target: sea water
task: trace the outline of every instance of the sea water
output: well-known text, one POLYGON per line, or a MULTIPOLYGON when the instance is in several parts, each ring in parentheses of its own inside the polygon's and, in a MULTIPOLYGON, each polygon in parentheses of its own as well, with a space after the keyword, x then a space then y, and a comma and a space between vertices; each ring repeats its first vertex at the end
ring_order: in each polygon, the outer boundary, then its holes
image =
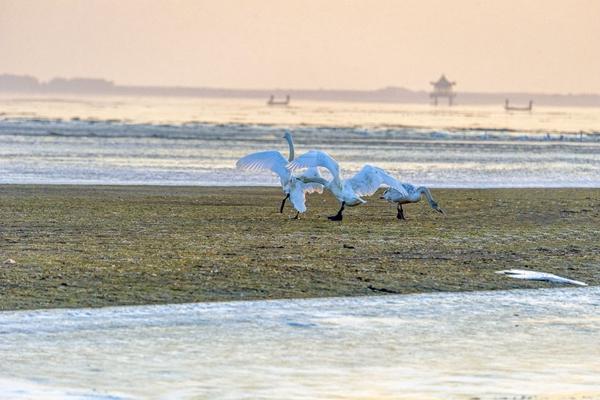
MULTIPOLYGON (((377 399, 461 398, 504 399, 538 398, 600 399, 600 289, 581 288, 326 299, 265 301, 13 312, 0 312, 0 399, 306 399, 310 398, 377 399)), ((343 174, 348 177, 366 163, 381 166, 405 181, 439 187, 570 187, 579 186, 600 187, 600 110, 589 108, 534 108, 533 113, 507 113, 499 107, 434 107, 419 105, 295 102, 289 107, 268 107, 261 100, 212 100, 208 99, 40 97, 6 96, 0 98, 0 183, 212 185, 272 185, 278 182, 271 174, 246 173, 235 169, 235 160, 249 152, 269 149, 288 150, 281 136, 285 128, 293 131, 299 153, 314 148, 328 151, 341 163, 343 174)))
POLYGON ((0 312, 0 399, 52 398, 65 399, 419 399, 445 398, 466 399, 600 399, 600 288, 576 288, 382 296, 299 300, 256 301, 85 309, 0 312))
POLYGON ((442 107, 370 103, 294 102, 288 107, 268 107, 263 100, 127 97, 24 97, 3 95, 0 99, 0 183, 207 185, 275 185, 278 181, 274 174, 237 171, 235 161, 249 152, 274 149, 287 155, 287 143, 281 138, 285 129, 292 130, 297 144, 296 155, 311 149, 325 150, 340 162, 343 176, 350 176, 367 163, 382 167, 404 181, 437 187, 600 187, 600 109, 536 107, 533 112, 506 112, 499 106, 470 106, 442 107))

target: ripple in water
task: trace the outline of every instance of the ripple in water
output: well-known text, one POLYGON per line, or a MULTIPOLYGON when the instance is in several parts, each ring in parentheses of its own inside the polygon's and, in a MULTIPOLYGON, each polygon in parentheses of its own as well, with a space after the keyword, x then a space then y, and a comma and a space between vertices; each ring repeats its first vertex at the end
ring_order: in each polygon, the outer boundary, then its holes
POLYGON ((594 108, 536 108, 534 113, 507 113, 500 107, 459 107, 440 109, 423 105, 297 102, 293 107, 270 109, 263 101, 236 100, 138 98, 106 98, 60 99, 46 98, 0 99, 0 107, 4 113, 0 119, 0 183, 207 185, 277 185, 277 180, 270 174, 243 173, 235 170, 235 160, 250 152, 271 149, 287 152, 287 147, 281 136, 284 128, 293 129, 299 153, 315 148, 325 150, 339 160, 346 176, 356 173, 364 163, 370 163, 385 168, 405 181, 437 187, 600 187, 600 113, 594 108))
POLYGON ((0 312, 0 398, 30 398, 39 393, 55 394, 56 398, 115 399, 145 398, 178 399, 205 398, 237 399, 376 398, 517 398, 521 396, 579 399, 600 398, 600 288, 578 288, 323 299, 265 301, 15 312, 0 312))

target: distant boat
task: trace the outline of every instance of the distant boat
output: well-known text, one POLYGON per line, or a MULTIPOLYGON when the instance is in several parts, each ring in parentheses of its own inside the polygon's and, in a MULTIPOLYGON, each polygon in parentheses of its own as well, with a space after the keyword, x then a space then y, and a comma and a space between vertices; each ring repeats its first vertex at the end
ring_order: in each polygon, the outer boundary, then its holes
POLYGON ((510 106, 509 103, 509 99, 507 99, 506 98, 504 107, 506 111, 531 111, 532 109, 533 101, 531 100, 529 101, 528 106, 519 107, 517 106, 510 106))
POLYGON ((286 99, 284 100, 275 100, 275 99, 274 95, 271 95, 267 103, 267 105, 271 106, 278 105, 286 106, 289 105, 290 101, 290 95, 286 95, 286 99))

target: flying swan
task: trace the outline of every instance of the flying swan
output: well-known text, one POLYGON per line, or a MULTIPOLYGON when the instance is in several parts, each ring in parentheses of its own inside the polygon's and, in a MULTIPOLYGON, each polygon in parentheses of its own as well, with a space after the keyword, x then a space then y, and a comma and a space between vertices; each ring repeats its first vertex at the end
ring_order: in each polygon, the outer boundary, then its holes
POLYGON ((404 211, 402 207, 403 204, 414 203, 419 202, 424 194, 431 208, 436 211, 445 214, 445 212, 441 209, 433 198, 428 188, 423 186, 419 187, 415 187, 414 185, 406 183, 401 183, 405 191, 401 192, 393 188, 389 188, 384 192, 380 198, 393 203, 397 203, 397 218, 401 220, 405 220, 404 211))
POLYGON ((361 197, 373 195, 381 186, 387 186, 394 189, 404 196, 409 196, 402 184, 382 169, 370 165, 366 165, 355 175, 351 178, 347 179, 342 179, 340 175, 340 171, 338 163, 326 152, 315 150, 311 150, 289 163, 288 169, 293 170, 303 168, 309 168, 322 167, 327 169, 333 177, 331 181, 328 181, 322 177, 300 176, 299 179, 306 183, 318 183, 322 185, 332 193, 337 199, 341 203, 341 207, 336 215, 327 217, 333 221, 339 221, 343 220, 343 212, 346 206, 356 206, 367 202, 361 197))
POLYGON ((316 183, 308 183, 299 179, 300 177, 314 179, 322 178, 317 168, 310 168, 304 172, 301 176, 294 176, 286 167, 289 161, 295 160, 294 145, 291 133, 286 131, 283 137, 288 142, 289 150, 289 155, 288 160, 278 151, 272 150, 252 153, 238 160, 236 164, 236 168, 247 170, 270 170, 279 176, 282 189, 285 195, 278 212, 282 213, 287 199, 289 198, 294 208, 297 212, 295 219, 299 219, 299 214, 306 212, 305 197, 306 193, 322 193, 323 189, 323 185, 316 183))

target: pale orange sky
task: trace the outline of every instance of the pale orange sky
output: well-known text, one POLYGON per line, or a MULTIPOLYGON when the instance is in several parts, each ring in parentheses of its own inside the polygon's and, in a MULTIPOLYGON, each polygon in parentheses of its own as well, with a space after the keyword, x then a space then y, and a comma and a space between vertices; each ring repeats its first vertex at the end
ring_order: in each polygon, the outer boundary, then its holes
POLYGON ((54 77, 102 77, 120 84, 136 84, 255 88, 315 88, 374 89, 390 85, 427 90, 429 81, 436 78, 443 72, 458 83, 457 89, 472 91, 600 92, 600 0, 491 1, 457 0, 424 1, 268 0, 0 0, 0 73, 30 74, 45 80, 54 77))

